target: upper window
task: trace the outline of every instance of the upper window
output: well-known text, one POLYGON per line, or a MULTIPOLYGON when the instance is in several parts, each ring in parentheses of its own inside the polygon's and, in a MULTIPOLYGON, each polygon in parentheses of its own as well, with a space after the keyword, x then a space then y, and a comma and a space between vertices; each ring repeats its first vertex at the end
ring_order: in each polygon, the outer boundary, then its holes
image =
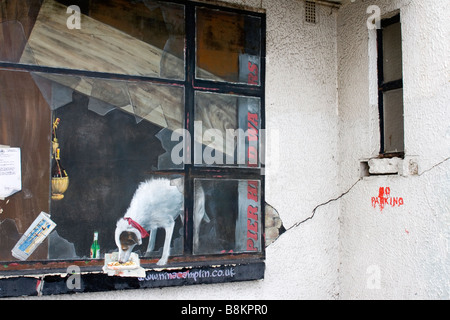
POLYGON ((197 65, 196 74, 197 78, 201 79, 258 85, 260 84, 261 32, 261 18, 253 16, 214 10, 207 8, 198 8, 196 13, 197 17, 197 45, 197 65))
MULTIPOLYGON (((0 7, 0 144, 20 151, 21 187, 0 201, 0 256, 3 266, 0 276, 18 276, 60 272, 68 274, 67 268, 74 265, 95 273, 81 281, 93 281, 81 289, 108 290, 112 285, 97 279, 120 274, 105 268, 112 259, 133 261, 137 256, 144 273, 121 272, 133 277, 120 280, 120 288, 153 287, 177 284, 261 279, 264 273, 264 184, 261 133, 264 128, 265 14, 189 1, 111 0, 70 1, 66 0, 9 0, 0 7), (45 233, 40 222, 49 220, 53 223, 50 235, 45 233)), ((64 278, 59 277, 44 282, 40 293, 70 292, 64 278)), ((0 294, 9 295, 4 289, 0 294)))
POLYGON ((378 30, 378 66, 379 100, 380 119, 381 149, 380 151, 382 155, 392 155, 403 156, 405 148, 404 143, 404 124, 403 101, 402 50, 402 39, 400 15, 395 16, 381 21, 381 29, 378 30))

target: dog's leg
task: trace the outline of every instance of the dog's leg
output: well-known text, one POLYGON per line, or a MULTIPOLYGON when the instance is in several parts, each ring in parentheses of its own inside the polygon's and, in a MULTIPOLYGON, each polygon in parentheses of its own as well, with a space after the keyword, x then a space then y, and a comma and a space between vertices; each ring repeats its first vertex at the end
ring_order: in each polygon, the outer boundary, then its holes
POLYGON ((199 234, 201 221, 201 215, 200 217, 197 211, 194 215, 194 232, 193 241, 194 249, 194 253, 196 253, 198 252, 199 244, 199 234))
POLYGON ((200 226, 203 219, 207 223, 211 222, 206 213, 205 208, 205 196, 203 186, 198 183, 195 187, 195 195, 196 195, 194 207, 195 208, 193 220, 194 220, 194 234, 193 239, 194 249, 194 253, 198 252, 200 242, 199 238, 200 226))
POLYGON ((166 265, 170 254, 170 248, 173 231, 175 224, 173 221, 170 225, 165 228, 165 232, 166 232, 164 245, 162 257, 161 258, 157 264, 158 266, 166 265))
POLYGON ((154 251, 156 237, 157 229, 153 229, 149 231, 150 237, 149 236, 149 241, 146 252, 145 256, 149 256, 152 254, 150 253, 154 251))

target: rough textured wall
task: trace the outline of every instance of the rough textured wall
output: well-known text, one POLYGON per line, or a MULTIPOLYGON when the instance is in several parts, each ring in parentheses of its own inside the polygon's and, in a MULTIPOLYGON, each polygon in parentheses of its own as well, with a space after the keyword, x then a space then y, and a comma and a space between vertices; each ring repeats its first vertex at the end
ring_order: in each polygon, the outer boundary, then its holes
POLYGON ((404 109, 406 155, 403 167, 408 168, 410 163, 418 167, 417 174, 366 177, 360 180, 360 160, 377 156, 379 148, 379 132, 376 96, 376 47, 374 30, 370 31, 366 26, 368 1, 349 2, 339 11, 338 26, 338 60, 340 135, 340 180, 343 190, 350 190, 346 196, 341 198, 340 269, 340 298, 385 299, 448 299, 450 295, 450 256, 449 252, 450 230, 450 173, 449 169, 450 145, 449 109, 450 93, 450 42, 450 18, 447 13, 448 5, 447 1, 416 0, 394 1, 373 1, 369 3, 380 7, 382 16, 400 9, 403 35, 404 109), (380 188, 388 187, 390 192, 389 204, 381 210, 376 199, 380 194, 380 188), (375 196, 375 208, 372 202, 375 196))
POLYGON ((280 298, 315 298, 332 299, 337 297, 339 289, 337 285, 338 261, 338 239, 339 229, 337 204, 321 205, 338 196, 337 179, 338 166, 337 155, 338 130, 337 123, 336 44, 336 24, 337 10, 327 7, 318 6, 318 21, 315 25, 304 22, 304 1, 264 1, 268 11, 267 57, 268 61, 266 114, 269 135, 278 132, 280 138, 278 150, 269 150, 269 163, 266 188, 266 200, 277 209, 287 230, 267 251, 267 277, 265 285, 276 293, 271 297, 280 298), (278 286, 272 279, 280 280, 278 286))

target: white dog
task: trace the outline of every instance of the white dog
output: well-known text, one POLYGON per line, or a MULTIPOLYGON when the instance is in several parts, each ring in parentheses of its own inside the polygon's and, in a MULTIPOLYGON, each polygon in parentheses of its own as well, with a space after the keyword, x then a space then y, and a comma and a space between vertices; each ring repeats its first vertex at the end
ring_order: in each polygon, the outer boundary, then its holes
POLYGON ((140 184, 133 197, 129 207, 124 217, 117 222, 115 234, 115 241, 119 251, 119 262, 123 263, 128 261, 134 246, 142 244, 142 238, 150 237, 146 255, 154 250, 157 228, 165 228, 165 239, 162 256, 157 264, 161 266, 166 265, 170 254, 170 248, 175 221, 178 216, 183 213, 183 203, 184 197, 182 191, 182 179, 173 180, 165 179, 151 179, 140 184))

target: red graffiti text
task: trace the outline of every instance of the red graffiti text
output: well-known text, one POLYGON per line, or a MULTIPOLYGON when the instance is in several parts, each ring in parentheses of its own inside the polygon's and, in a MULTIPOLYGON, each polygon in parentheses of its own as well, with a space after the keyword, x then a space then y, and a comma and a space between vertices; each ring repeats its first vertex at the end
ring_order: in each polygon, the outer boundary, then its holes
POLYGON ((372 207, 375 208, 379 206, 381 212, 387 206, 395 207, 399 207, 404 205, 404 199, 401 197, 391 197, 391 191, 389 187, 383 187, 379 188, 379 195, 376 197, 372 197, 371 199, 372 207))

